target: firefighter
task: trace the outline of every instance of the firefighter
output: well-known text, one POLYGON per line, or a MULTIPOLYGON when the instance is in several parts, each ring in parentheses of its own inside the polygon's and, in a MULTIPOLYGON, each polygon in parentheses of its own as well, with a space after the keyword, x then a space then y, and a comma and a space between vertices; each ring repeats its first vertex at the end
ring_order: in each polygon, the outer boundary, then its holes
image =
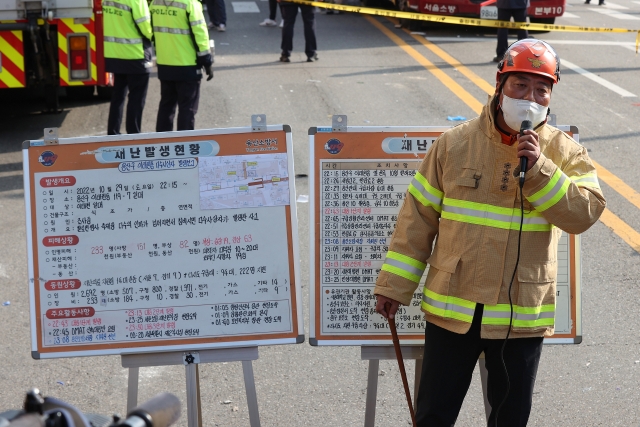
POLYGON ((444 132, 427 153, 408 190, 387 255, 376 284, 377 311, 385 317, 393 318, 400 304, 408 305, 426 267, 430 265, 420 305, 426 317, 425 347, 416 415, 418 426, 447 427, 454 425, 471 380, 478 357, 484 351, 488 377, 488 399, 492 409, 488 426, 525 427, 531 410, 533 390, 544 337, 554 333, 555 290, 558 242, 562 231, 575 234, 584 232, 598 219, 606 204, 587 150, 566 134, 546 123, 553 85, 559 83, 560 61, 552 47, 541 40, 525 39, 511 44, 498 66, 495 92, 478 117, 444 132), (519 160, 523 155, 528 159, 523 194, 521 253, 518 265, 521 213, 521 204, 518 180, 519 160), (518 131, 525 118, 533 122, 533 130, 518 131))
POLYGON ((177 130, 193 130, 195 126, 195 116, 198 109, 200 87, 203 67, 208 77, 207 82, 213 78, 212 64, 213 60, 210 50, 207 26, 204 18, 202 4, 197 0, 153 0, 150 7, 154 32, 158 75, 161 85, 161 97, 156 124, 156 132, 172 131, 176 107, 178 107, 177 130))
POLYGON ((104 21, 104 44, 105 70, 114 74, 114 85, 112 91, 107 130, 109 135, 116 135, 120 133, 124 104, 128 91, 128 98, 126 118, 126 133, 140 133, 142 116, 145 103, 149 79, 149 75, 152 65, 152 45, 151 41, 153 36, 148 5, 146 0, 102 0, 102 6, 104 21))

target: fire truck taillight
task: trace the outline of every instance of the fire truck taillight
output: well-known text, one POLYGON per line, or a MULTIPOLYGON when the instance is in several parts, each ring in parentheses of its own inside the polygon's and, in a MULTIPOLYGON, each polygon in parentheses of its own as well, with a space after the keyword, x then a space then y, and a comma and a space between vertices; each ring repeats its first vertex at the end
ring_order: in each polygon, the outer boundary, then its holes
POLYGON ((68 50, 70 78, 72 80, 86 80, 90 78, 90 67, 88 43, 88 35, 81 35, 76 34, 68 36, 68 50))

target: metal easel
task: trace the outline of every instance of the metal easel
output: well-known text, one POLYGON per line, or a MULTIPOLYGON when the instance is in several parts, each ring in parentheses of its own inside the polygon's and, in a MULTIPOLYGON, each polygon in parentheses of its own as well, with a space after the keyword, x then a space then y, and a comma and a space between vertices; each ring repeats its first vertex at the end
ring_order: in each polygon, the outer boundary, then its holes
MULTIPOLYGON (((387 345, 372 345, 368 346, 361 346, 361 360, 369 360, 364 427, 375 427, 375 416, 377 397, 379 362, 381 360, 395 360, 396 358, 394 347, 387 345)), ((405 360, 415 359, 415 368, 413 398, 414 409, 416 405, 417 395, 420 383, 424 346, 413 346, 401 346, 402 355, 405 360)), ((485 362, 484 353, 482 353, 478 361, 482 386, 486 419, 488 420, 491 412, 491 408, 487 396, 487 383, 488 373, 485 366, 485 362)))
MULTIPOLYGON (((386 345, 382 346, 370 345, 372 346, 361 346, 361 360, 369 360, 365 414, 365 427, 374 427, 377 396, 378 381, 379 361, 382 360, 396 359, 394 347, 386 345)), ((422 362, 424 346, 401 346, 403 359, 415 359, 415 371, 413 396, 414 408, 416 401, 417 393, 419 386, 422 367, 422 362)))
POLYGON ((127 402, 127 412, 131 411, 137 404, 139 372, 139 367, 165 366, 185 364, 187 404, 188 427, 202 427, 202 417, 199 378, 199 363, 214 363, 240 361, 242 362, 246 394, 251 427, 260 427, 260 422, 252 361, 258 359, 258 347, 248 347, 191 351, 185 351, 139 354, 127 354, 121 356, 122 367, 129 368, 127 402))

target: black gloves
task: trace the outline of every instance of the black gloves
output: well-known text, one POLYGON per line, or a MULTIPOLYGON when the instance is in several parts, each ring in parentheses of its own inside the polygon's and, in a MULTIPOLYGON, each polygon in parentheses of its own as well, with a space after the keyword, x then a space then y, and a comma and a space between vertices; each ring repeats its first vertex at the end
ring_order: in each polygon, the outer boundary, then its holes
POLYGON ((213 61, 212 54, 208 53, 204 55, 198 55, 196 59, 196 62, 199 67, 203 67, 208 77, 207 76, 207 81, 213 79, 213 72, 212 67, 213 61))

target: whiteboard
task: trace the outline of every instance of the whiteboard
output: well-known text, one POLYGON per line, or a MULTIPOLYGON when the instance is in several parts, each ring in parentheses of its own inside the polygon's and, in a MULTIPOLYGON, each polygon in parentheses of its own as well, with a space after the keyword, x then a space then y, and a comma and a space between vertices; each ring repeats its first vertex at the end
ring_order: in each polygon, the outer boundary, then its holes
MULTIPOLYGON (((310 280, 313 286, 310 297, 310 344, 315 345, 381 345, 392 344, 387 322, 383 317, 375 312, 375 282, 385 259, 397 217, 408 187, 425 154, 438 136, 449 128, 445 127, 348 127, 346 132, 334 132, 331 127, 310 128, 311 219, 310 280)), ((548 344, 572 344, 581 342, 580 236, 562 234, 558 249, 558 267, 556 305, 555 334, 544 341, 548 344)), ((427 268, 409 306, 401 306, 395 319, 401 343, 405 345, 424 345, 425 319, 420 307, 427 268)), ((557 126, 578 140, 577 127, 557 126)))
POLYGON ((56 145, 47 145, 42 141, 26 141, 23 149, 32 343, 32 357, 45 358, 206 349, 228 347, 299 343, 304 341, 298 255, 295 187, 291 181, 293 162, 291 128, 280 124, 259 132, 241 128, 100 137, 60 139, 56 145))

